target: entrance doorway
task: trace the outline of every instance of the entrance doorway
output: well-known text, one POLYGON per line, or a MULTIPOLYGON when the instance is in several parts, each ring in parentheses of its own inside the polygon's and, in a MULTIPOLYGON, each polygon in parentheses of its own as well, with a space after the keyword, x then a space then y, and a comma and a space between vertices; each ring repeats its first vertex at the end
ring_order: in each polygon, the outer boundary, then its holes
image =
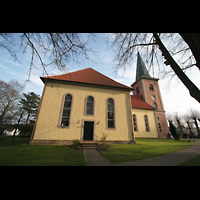
POLYGON ((93 140, 93 134, 94 126, 94 122, 86 121, 85 120, 84 125, 83 140, 93 140))

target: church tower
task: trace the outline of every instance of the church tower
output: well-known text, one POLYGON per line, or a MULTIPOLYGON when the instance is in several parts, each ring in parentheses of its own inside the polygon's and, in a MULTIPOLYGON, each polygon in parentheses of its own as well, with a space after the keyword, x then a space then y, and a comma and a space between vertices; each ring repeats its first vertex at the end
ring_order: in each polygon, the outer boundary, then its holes
POLYGON ((135 82, 131 85, 134 90, 133 92, 134 94, 139 96, 147 103, 155 108, 155 113, 157 122, 157 126, 159 134, 161 138, 167 138, 167 134, 169 131, 166 118, 164 107, 159 87, 158 82, 159 79, 155 78, 152 78, 148 72, 146 67, 138 51, 137 58, 136 78, 135 82))

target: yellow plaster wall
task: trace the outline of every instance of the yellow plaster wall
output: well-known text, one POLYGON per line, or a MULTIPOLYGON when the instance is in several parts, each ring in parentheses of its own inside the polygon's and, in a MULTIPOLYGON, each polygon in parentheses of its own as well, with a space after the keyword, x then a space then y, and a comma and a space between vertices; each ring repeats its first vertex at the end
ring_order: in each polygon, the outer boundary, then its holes
POLYGON ((153 110, 141 109, 136 108, 132 108, 132 114, 135 114, 136 116, 136 120, 138 131, 134 131, 134 134, 135 138, 158 138, 158 132, 156 124, 155 115, 153 110), (148 133, 146 130, 144 118, 145 115, 149 116, 148 117, 148 119, 150 131, 148 133))
POLYGON ((89 87, 59 83, 47 83, 46 87, 44 91, 43 98, 40 111, 38 117, 33 140, 72 140, 77 139, 79 140, 83 138, 83 129, 84 121, 94 121, 94 135, 97 135, 99 138, 102 137, 102 133, 106 133, 108 136, 107 140, 114 141, 128 141, 132 140, 132 118, 130 108, 130 96, 129 92, 123 91, 100 88, 89 87), (62 116, 62 109, 64 97, 68 93, 72 95, 72 102, 70 120, 70 128, 64 128, 58 127, 62 116), (106 110, 107 102, 106 104, 108 98, 113 98, 115 105, 115 129, 109 130, 106 128, 107 124, 107 114, 106 110), (94 96, 94 116, 88 116, 84 115, 85 111, 85 100, 88 95, 94 96), (80 123, 77 121, 80 120, 80 123), (99 121, 99 124, 96 123, 99 121))

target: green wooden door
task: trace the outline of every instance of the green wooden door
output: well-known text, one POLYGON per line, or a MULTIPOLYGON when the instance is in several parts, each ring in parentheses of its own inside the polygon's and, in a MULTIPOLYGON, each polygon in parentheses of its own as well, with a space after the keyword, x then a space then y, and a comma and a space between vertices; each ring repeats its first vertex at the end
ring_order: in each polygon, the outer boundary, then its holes
POLYGON ((94 126, 94 122, 89 122, 85 121, 84 124, 84 131, 83 140, 93 140, 93 134, 94 126))

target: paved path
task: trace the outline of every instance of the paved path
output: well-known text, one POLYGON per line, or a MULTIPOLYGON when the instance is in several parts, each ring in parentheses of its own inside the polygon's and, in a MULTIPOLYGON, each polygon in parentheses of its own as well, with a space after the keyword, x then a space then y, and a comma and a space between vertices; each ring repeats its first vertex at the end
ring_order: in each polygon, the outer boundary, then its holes
POLYGON ((111 165, 109 161, 100 153, 98 149, 91 149, 83 148, 84 156, 85 156, 86 166, 109 166, 111 165))
POLYGON ((83 149, 86 161, 86 165, 89 166, 174 166, 178 164, 188 160, 200 154, 200 141, 196 140, 196 144, 190 147, 180 151, 169 154, 162 156, 157 157, 148 159, 122 163, 112 164, 96 149, 83 149))

